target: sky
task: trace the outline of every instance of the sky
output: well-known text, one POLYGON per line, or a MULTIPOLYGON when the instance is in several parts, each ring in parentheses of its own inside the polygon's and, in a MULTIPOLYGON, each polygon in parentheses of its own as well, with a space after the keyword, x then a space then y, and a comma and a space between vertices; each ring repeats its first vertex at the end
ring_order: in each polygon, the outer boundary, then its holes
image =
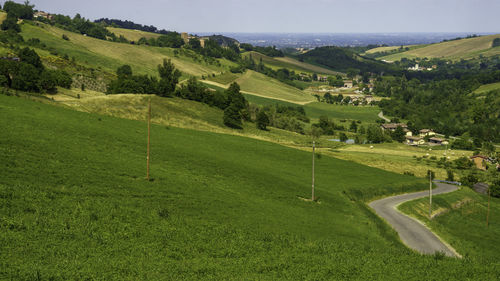
POLYGON ((84 0, 30 0, 37 10, 73 16, 77 13, 92 20, 104 17, 133 21, 142 24, 153 25, 159 28, 181 32, 239 32, 318 33, 390 33, 413 32, 477 32, 500 33, 500 0, 294 0, 84 0))

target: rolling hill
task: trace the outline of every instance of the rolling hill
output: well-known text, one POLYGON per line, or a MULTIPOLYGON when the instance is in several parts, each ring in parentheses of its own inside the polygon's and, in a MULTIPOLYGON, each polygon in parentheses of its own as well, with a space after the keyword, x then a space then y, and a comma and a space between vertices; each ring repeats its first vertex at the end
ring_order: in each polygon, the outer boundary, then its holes
POLYGON ((399 279, 403 276, 412 281, 429 274, 439 279, 448 277, 451 271, 456 279, 467 276, 485 280, 495 279, 498 273, 495 266, 484 267, 484 263, 473 258, 465 261, 438 256, 423 256, 408 249, 399 242, 395 233, 370 211, 363 202, 375 197, 424 188, 425 182, 410 176, 400 175, 325 156, 317 160, 316 187, 319 203, 304 201, 310 194, 310 153, 247 138, 159 126, 152 126, 152 181, 145 181, 145 145, 146 125, 141 122, 73 111, 11 96, 0 95, 0 128, 6 133, 0 140, 0 226, 2 279, 104 279, 109 280, 142 279, 256 279, 264 280, 287 279, 355 279, 388 280, 399 279))
POLYGON ((333 75, 340 74, 339 72, 336 72, 326 68, 299 61, 293 58, 289 57, 270 57, 254 51, 250 51, 243 54, 246 57, 251 55, 253 59, 258 63, 261 58, 265 65, 276 70, 280 68, 286 68, 290 70, 293 70, 298 73, 302 72, 309 73, 313 73, 333 75))
POLYGON ((402 58, 441 58, 453 60, 468 59, 476 58, 482 55, 487 57, 489 56, 500 55, 500 47, 492 48, 492 41, 496 38, 500 38, 500 34, 495 35, 482 36, 478 37, 455 40, 433 44, 403 52, 378 58, 377 59, 391 61, 399 60, 402 58))

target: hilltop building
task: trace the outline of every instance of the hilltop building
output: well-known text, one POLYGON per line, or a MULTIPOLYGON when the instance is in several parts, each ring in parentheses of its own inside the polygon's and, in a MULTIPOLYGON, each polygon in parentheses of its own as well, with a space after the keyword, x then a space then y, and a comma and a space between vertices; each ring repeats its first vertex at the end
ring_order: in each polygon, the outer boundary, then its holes
POLYGON ((51 20, 53 19, 53 16, 50 14, 46 12, 42 11, 38 11, 33 14, 34 19, 35 18, 40 18, 38 17, 45 18, 51 20))

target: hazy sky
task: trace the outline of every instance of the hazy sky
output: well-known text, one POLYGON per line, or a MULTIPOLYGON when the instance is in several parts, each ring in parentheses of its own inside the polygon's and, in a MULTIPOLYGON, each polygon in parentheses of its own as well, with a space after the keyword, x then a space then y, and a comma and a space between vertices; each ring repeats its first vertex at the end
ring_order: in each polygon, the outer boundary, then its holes
POLYGON ((169 30, 195 32, 303 32, 330 33, 357 32, 361 33, 376 32, 500 32, 500 0, 309 0, 158 0, 30 0, 38 9, 72 16, 77 13, 89 19, 105 17, 131 20, 138 23, 152 25, 169 30))

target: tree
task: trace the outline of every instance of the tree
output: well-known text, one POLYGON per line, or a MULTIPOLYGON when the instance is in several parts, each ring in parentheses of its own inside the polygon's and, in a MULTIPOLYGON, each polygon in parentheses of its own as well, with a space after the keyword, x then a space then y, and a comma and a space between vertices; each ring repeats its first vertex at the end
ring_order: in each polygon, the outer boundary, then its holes
POLYGON ((342 132, 341 134, 340 132, 339 138, 341 142, 345 142, 349 139, 348 138, 346 134, 342 132))
POLYGON ((20 26, 17 23, 17 18, 9 16, 4 20, 0 26, 0 29, 3 30, 12 30, 16 32, 20 32, 21 30, 20 26))
POLYGON ((453 170, 449 170, 451 169, 447 170, 447 179, 445 180, 450 181, 454 181, 454 175, 453 170))
POLYGON ((392 139, 399 142, 403 142, 405 139, 405 133, 402 127, 400 126, 398 126, 394 132, 392 134, 392 139))
POLYGON ((356 121, 352 121, 350 126, 350 130, 353 132, 357 132, 357 125, 356 121))
POLYGON ((241 114, 239 110, 234 104, 230 104, 224 111, 223 120, 223 122, 226 126, 237 129, 241 129, 242 127, 242 123, 241 114))
POLYGON ((160 96, 169 97, 174 93, 176 86, 181 75, 181 72, 175 68, 174 64, 169 60, 164 59, 162 65, 158 65, 158 70, 160 78, 158 89, 158 93, 160 96))
POLYGON ((263 130, 267 130, 267 127, 270 123, 269 117, 267 115, 264 111, 265 110, 260 110, 258 114, 257 113, 256 124, 258 129, 263 130))
POLYGON ((21 50, 18 55, 21 61, 31 65, 38 69, 40 71, 44 69, 41 59, 35 51, 27 47, 26 47, 22 49, 21 50))
POLYGON ((119 78, 124 78, 132 76, 132 70, 130 66, 131 65, 123 65, 119 67, 118 66, 116 73, 117 74, 119 78))
POLYGON ((375 125, 372 125, 368 127, 367 132, 367 141, 371 143, 380 143, 384 142, 384 138, 385 139, 382 131, 381 128, 375 125))

